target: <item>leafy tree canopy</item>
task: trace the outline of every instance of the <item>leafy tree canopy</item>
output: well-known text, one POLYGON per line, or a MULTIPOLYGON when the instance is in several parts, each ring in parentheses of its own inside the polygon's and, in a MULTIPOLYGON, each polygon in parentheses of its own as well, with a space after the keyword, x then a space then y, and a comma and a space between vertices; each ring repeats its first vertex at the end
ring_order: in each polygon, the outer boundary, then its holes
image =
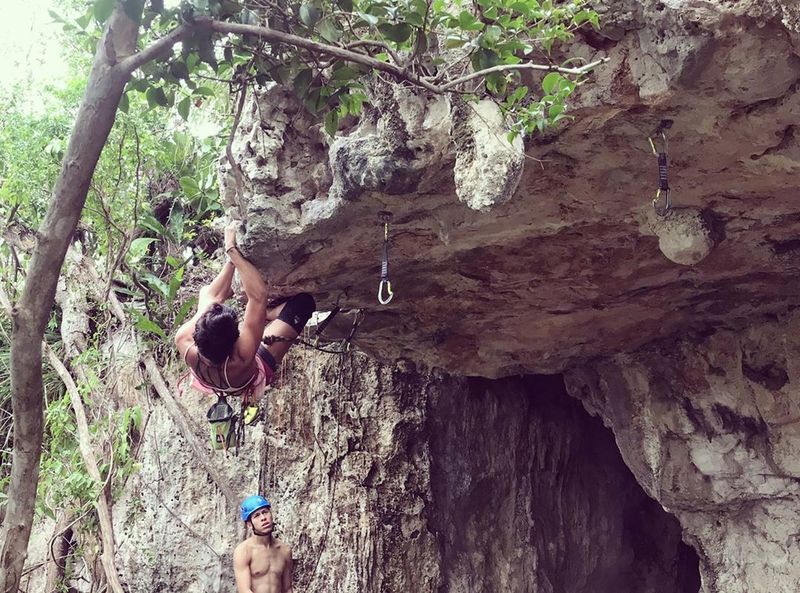
MULTIPOLYGON (((323 119, 327 133, 334 135, 343 117, 359 114, 369 95, 365 91, 365 78, 375 73, 437 93, 458 93, 468 98, 491 97, 505 112, 513 135, 531 133, 563 120, 565 100, 596 63, 581 64, 555 52, 559 43, 571 40, 576 29, 598 26, 598 16, 584 0, 306 0, 186 0, 169 9, 162 0, 150 0, 141 12, 145 0, 125 0, 124 5, 131 15, 142 14, 140 44, 142 49, 183 26, 188 30, 175 52, 166 47, 149 62, 142 64, 121 102, 120 110, 128 111, 132 90, 143 94, 150 106, 175 107, 185 120, 194 105, 201 104, 214 92, 208 80, 228 81, 237 85, 275 83, 293 88, 308 110, 323 119), (544 77, 524 76, 534 71, 545 71, 544 77)), ((94 0, 80 18, 63 22, 65 27, 84 37, 87 48, 95 48, 101 27, 113 10, 115 0, 94 0)))

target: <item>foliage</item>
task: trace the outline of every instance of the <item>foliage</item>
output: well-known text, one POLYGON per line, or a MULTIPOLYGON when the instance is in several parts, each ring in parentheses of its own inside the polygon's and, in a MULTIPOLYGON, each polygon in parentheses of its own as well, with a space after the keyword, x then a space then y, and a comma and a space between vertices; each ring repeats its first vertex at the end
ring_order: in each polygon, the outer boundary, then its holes
MULTIPOLYGON (((151 109, 143 96, 131 96, 129 114, 120 114, 95 171, 77 236, 103 274, 114 277, 117 289, 142 333, 163 342, 170 328, 188 314, 192 301, 179 306, 178 295, 189 258, 200 262, 211 249, 201 241, 210 221, 221 214, 215 167, 228 133, 218 123, 228 90, 212 80, 207 88, 213 89, 202 106, 194 106, 191 123, 164 110, 151 109)), ((64 37, 73 76, 64 86, 35 89, 19 87, 0 89, 0 216, 30 230, 40 226, 66 147, 73 118, 84 90, 91 56, 83 52, 85 35, 64 37)), ((61 508, 81 508, 95 497, 99 487, 86 473, 78 448, 74 415, 60 378, 46 363, 43 368, 45 388, 45 429, 37 511, 51 516, 61 508)), ((100 467, 104 478, 113 467, 113 486, 119 486, 135 467, 132 448, 142 420, 139 408, 118 408, 103 394, 112 379, 105 374, 110 362, 95 345, 80 361, 86 369, 96 369, 89 385, 82 386, 95 445, 113 457, 113 462, 100 467)), ((7 489, 11 450, 10 323, 3 312, 0 316, 0 478, 0 505, 7 489)), ((0 241, 0 270, 5 290, 13 294, 24 275, 28 253, 4 241, 0 241)), ((58 352, 59 310, 54 307, 46 340, 58 352)), ((100 311, 94 313, 95 342, 99 345, 109 327, 100 311)))
MULTIPOLYGON (((11 454, 11 441, 13 437, 11 407, 11 383, 10 350, 11 322, 3 315, 0 319, 0 441, 3 445, 0 449, 0 504, 4 504, 10 472, 11 454)), ((63 396, 64 388, 60 379, 52 368, 46 367, 43 371, 43 381, 45 396, 48 401, 57 400, 63 396)), ((57 347, 57 337, 49 331, 46 337, 47 341, 57 347)), ((51 325, 51 329, 55 326, 51 325)))
MULTIPOLYGON (((184 0, 177 8, 167 9, 162 1, 147 2, 142 23, 142 47, 183 23, 193 24, 203 16, 226 22, 268 27, 336 49, 349 51, 349 57, 296 47, 286 43, 265 43, 253 34, 238 38, 200 27, 176 50, 144 65, 130 84, 119 109, 128 113, 132 95, 142 94, 150 107, 174 107, 185 120, 193 107, 215 93, 208 79, 226 80, 235 85, 276 83, 292 88, 310 113, 318 115, 328 133, 333 135, 347 116, 359 116, 364 104, 369 102, 369 82, 377 71, 357 56, 366 57, 399 67, 410 84, 456 92, 470 99, 487 98, 495 100, 507 116, 512 136, 540 131, 565 119, 565 101, 581 81, 583 72, 552 71, 542 78, 525 69, 533 63, 550 68, 574 69, 576 59, 559 61, 555 50, 559 44, 571 40, 576 30, 586 26, 598 27, 598 17, 585 0, 354 0, 184 0)), ((109 17, 112 0, 94 0, 79 19, 64 22, 65 28, 85 38, 86 46, 94 50, 102 23, 109 17)))

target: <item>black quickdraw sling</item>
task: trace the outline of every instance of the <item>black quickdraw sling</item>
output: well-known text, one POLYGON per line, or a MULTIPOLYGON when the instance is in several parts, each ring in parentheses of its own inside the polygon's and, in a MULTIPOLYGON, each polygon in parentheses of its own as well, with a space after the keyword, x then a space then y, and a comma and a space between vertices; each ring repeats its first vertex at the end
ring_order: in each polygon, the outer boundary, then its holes
POLYGON ((653 153, 657 157, 658 173, 658 185, 655 196, 652 202, 654 209, 659 216, 666 216, 672 208, 671 193, 668 176, 668 143, 666 132, 672 126, 673 120, 665 119, 661 121, 658 127, 648 139, 653 153), (660 136, 663 144, 663 151, 657 150, 653 137, 657 137, 660 136), (663 207, 660 203, 663 195, 663 207))

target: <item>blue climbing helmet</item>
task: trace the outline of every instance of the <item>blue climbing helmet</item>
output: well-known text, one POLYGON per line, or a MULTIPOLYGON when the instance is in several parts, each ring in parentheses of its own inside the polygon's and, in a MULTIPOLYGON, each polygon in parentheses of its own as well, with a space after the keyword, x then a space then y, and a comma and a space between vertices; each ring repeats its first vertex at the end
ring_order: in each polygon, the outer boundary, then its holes
POLYGON ((242 521, 247 522, 253 514, 259 509, 272 507, 270 503, 267 499, 260 495, 254 495, 246 498, 240 505, 240 514, 242 521))

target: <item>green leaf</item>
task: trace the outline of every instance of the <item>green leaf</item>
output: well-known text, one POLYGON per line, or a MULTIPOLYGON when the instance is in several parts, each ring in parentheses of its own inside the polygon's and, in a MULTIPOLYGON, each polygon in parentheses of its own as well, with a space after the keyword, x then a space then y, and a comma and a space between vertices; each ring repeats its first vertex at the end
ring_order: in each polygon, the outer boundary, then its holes
POLYGON ((137 329, 155 334, 163 340, 167 338, 166 334, 162 328, 150 319, 138 312, 134 312, 134 314, 137 318, 135 325, 137 329))
POLYGON ((293 84, 296 94, 301 97, 306 94, 313 78, 313 73, 311 69, 300 70, 294 80, 293 84))
POLYGON ((542 81, 541 85, 543 90, 547 94, 551 94, 563 78, 561 74, 557 72, 551 72, 546 75, 542 81))
POLYGON ((142 217, 140 221, 140 226, 145 229, 149 230, 154 233, 161 236, 166 236, 166 230, 164 226, 151 214, 145 213, 142 217))
POLYGON ((161 279, 151 273, 145 273, 142 278, 143 281, 159 293, 166 298, 169 292, 169 288, 167 284, 161 279))
POLYGON ((368 13, 358 12, 358 15, 368 26, 373 27, 379 23, 380 19, 377 17, 368 13))
POLYGON ((501 28, 495 25, 490 25, 483 34, 483 43, 484 47, 490 47, 495 45, 499 40, 502 33, 501 28))
POLYGON ((338 114, 336 110, 331 110, 325 115, 324 124, 326 132, 333 138, 338 130, 338 125, 339 119, 338 114))
POLYGON ((79 26, 80 28, 85 30, 94 15, 93 11, 89 11, 81 17, 74 20, 79 26))
POLYGON ((181 325, 188 315, 191 309, 197 302, 197 297, 193 297, 193 298, 186 302, 182 304, 177 313, 174 322, 173 320, 173 325, 177 327, 181 325))
POLYGON ((97 21, 102 24, 112 15, 115 4, 115 0, 95 0, 93 7, 93 12, 97 21))
POLYGON ((119 111, 127 114, 129 110, 129 99, 127 93, 123 93, 120 100, 118 107, 119 111))
POLYGON ((409 39, 413 31, 412 27, 406 23, 399 23, 395 24, 389 23, 383 23, 377 27, 386 38, 397 43, 403 43, 409 39))
POLYGON ((128 255, 134 260, 139 260, 147 253, 149 245, 157 239, 144 237, 139 237, 131 242, 128 252, 128 255))
POLYGON ((464 38, 460 36, 454 35, 448 35, 445 40, 445 49, 455 49, 464 46, 465 42, 464 38))
POLYGON ((149 105, 151 108, 154 104, 161 106, 167 106, 169 102, 167 97, 162 87, 150 87, 145 95, 149 105))
POLYGON ((300 19, 308 28, 313 28, 322 16, 318 8, 313 5, 307 4, 303 4, 300 8, 300 19))
POLYGON ((189 176, 185 176, 180 178, 179 182, 183 192, 188 197, 192 197, 200 193, 201 191, 199 186, 195 179, 189 176))
POLYGON ((458 20, 458 24, 462 29, 470 31, 474 31, 482 29, 484 25, 473 16, 469 11, 463 10, 459 15, 458 20))
POLYGON ((170 280, 169 285, 169 291, 167 297, 168 304, 171 306, 174 301, 176 295, 182 284, 184 272, 184 268, 180 266, 175 272, 170 280))
POLYGON ((51 8, 48 12, 49 16, 56 22, 63 24, 69 24, 65 18, 53 10, 51 8))
POLYGON ((177 60, 170 62, 169 68, 169 72, 177 79, 189 79, 189 70, 186 63, 184 61, 177 60))
POLYGON ((362 73, 348 66, 342 66, 334 71, 331 77, 330 81, 346 81, 354 79, 360 77, 362 73))
POLYGON ((334 43, 338 41, 342 36, 342 32, 331 19, 325 19, 320 24, 318 28, 321 37, 327 41, 334 43))
POLYGON ((477 71, 483 70, 497 65, 501 63, 499 56, 495 51, 487 49, 481 49, 472 55, 471 60, 474 69, 477 71))
POLYGON ((189 112, 191 103, 190 99, 191 98, 187 96, 180 101, 177 106, 178 113, 184 121, 188 121, 189 112))
POLYGON ((141 78, 134 78, 136 79, 131 79, 128 83, 126 90, 135 90, 139 92, 144 92, 148 89, 148 84, 146 80, 141 78))

